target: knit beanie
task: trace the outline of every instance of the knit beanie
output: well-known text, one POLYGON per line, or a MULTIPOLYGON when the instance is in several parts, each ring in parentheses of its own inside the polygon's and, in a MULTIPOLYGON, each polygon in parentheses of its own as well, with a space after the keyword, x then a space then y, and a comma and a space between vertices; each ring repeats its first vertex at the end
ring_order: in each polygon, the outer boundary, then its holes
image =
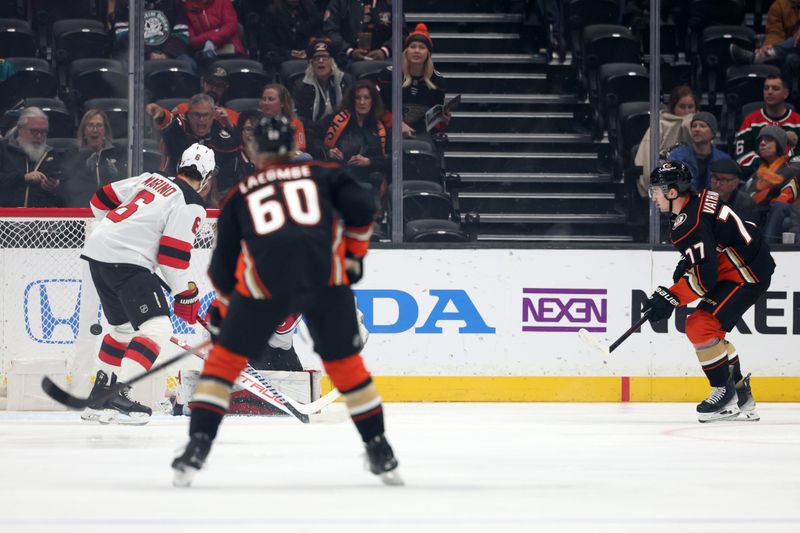
POLYGON ((429 51, 433 51, 433 44, 427 27, 424 23, 420 23, 416 26, 415 30, 408 35, 405 41, 405 47, 408 47, 409 44, 413 42, 421 42, 427 47, 429 51))
POLYGON ((713 114, 709 112, 702 111, 694 114, 690 123, 694 123, 696 121, 701 121, 707 124, 712 131, 713 135, 717 136, 716 135, 718 131, 718 124, 717 120, 713 114))
POLYGON ((787 132, 783 128, 774 125, 763 127, 760 131, 756 142, 759 143, 762 137, 769 137, 775 140, 777 147, 777 153, 779 157, 785 153, 788 140, 787 132))

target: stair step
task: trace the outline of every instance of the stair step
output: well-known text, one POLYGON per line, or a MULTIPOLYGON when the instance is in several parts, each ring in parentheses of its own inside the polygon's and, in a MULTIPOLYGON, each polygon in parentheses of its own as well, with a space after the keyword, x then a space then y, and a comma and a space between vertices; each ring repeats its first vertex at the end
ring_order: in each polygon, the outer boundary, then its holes
POLYGON ((474 143, 571 143, 589 143, 593 142, 593 138, 590 134, 572 133, 495 133, 482 132, 476 133, 448 132, 448 138, 451 142, 474 143))
MULTIPOLYGON (((612 213, 520 213, 516 214, 504 213, 485 213, 479 211, 480 219, 480 223, 504 223, 508 224, 525 223, 546 224, 559 223, 563 224, 567 223, 582 224, 611 223, 620 223, 624 222, 626 218, 624 214, 612 213)), ((467 215, 466 213, 462 213, 462 222, 467 215)))
POLYGON ((450 92, 457 93, 550 93, 549 82, 547 74, 543 72, 448 72, 440 71, 445 81, 445 86, 450 92))
POLYGON ((513 53, 518 51, 520 47, 520 34, 511 32, 483 32, 477 33, 455 32, 430 32, 437 53, 455 53, 484 54, 513 53))
POLYGON ((416 23, 420 22, 427 23, 466 23, 470 24, 479 23, 486 23, 495 24, 499 23, 508 24, 517 24, 522 22, 522 14, 496 13, 473 13, 463 12, 439 13, 406 12, 405 17, 406 21, 410 23, 416 23))
MULTIPOLYGON (((461 104, 542 104, 547 105, 570 104, 575 104, 579 103, 578 96, 569 94, 527 94, 523 93, 505 94, 479 93, 461 93, 461 104)), ((459 93, 448 93, 445 100, 448 100, 459 93)))
POLYGON ((632 242, 633 238, 629 235, 570 235, 548 234, 522 234, 514 235, 492 234, 479 234, 477 236, 477 241, 486 242, 500 242, 504 241, 521 242, 586 242, 607 243, 632 242))
MULTIPOLYGON (((552 151, 542 152, 502 152, 473 150, 475 151, 445 151, 444 157, 447 170, 458 173, 463 172, 588 172, 597 171, 599 161, 597 153, 565 152, 560 153, 552 151)), ((567 145, 553 144, 554 148, 567 145)))
POLYGON ((459 175, 462 182, 479 183, 562 183, 566 182, 573 183, 605 183, 610 182, 612 175, 589 172, 564 173, 552 172, 539 173, 535 172, 461 172, 459 175))
POLYGON ((538 64, 542 65, 547 63, 546 59, 539 54, 523 53, 504 53, 500 54, 490 53, 475 53, 471 54, 459 53, 434 53, 432 56, 433 60, 436 65, 447 63, 466 63, 481 64, 492 63, 515 64, 538 64))
POLYGON ((597 201, 598 200, 613 201, 615 198, 615 194, 610 192, 606 193, 601 192, 547 193, 513 192, 458 192, 459 199, 493 199, 516 200, 589 200, 597 201))
POLYGON ((459 110, 453 113, 453 118, 447 129, 448 135, 452 133, 524 132, 529 133, 574 133, 579 123, 575 117, 575 113, 571 111, 532 111, 528 112, 468 110, 463 111, 459 110))

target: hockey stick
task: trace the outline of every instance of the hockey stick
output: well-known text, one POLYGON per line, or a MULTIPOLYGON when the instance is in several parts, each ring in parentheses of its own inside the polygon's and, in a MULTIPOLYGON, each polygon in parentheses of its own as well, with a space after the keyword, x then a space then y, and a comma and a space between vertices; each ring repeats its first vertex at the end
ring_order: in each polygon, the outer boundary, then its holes
POLYGON ((588 345, 599 351, 605 355, 609 355, 628 338, 631 334, 642 326, 649 318, 650 312, 645 312, 638 320, 615 341, 610 345, 606 346, 595 338, 588 330, 582 328, 578 332, 579 337, 588 345))
MULTIPOLYGON (((248 364, 236 381, 243 389, 290 415, 294 416, 303 423, 311 422, 310 416, 319 411, 337 399, 340 394, 337 390, 333 390, 314 402, 307 404, 296 403, 292 399, 278 391, 271 383, 248 364)), ((185 341, 172 337, 171 342, 185 349, 191 348, 185 341)), ((206 355, 198 351, 192 352, 202 359, 206 359, 206 355)))
POLYGON ((43 391, 54 400, 72 409, 76 410, 85 408, 95 402, 99 403, 104 402, 112 397, 125 387, 133 384, 175 363, 198 350, 201 350, 212 343, 209 339, 196 346, 186 350, 163 362, 152 366, 150 370, 141 373, 131 378, 125 383, 118 383, 109 387, 110 388, 94 398, 79 398, 63 390, 48 377, 44 377, 41 384, 43 391))

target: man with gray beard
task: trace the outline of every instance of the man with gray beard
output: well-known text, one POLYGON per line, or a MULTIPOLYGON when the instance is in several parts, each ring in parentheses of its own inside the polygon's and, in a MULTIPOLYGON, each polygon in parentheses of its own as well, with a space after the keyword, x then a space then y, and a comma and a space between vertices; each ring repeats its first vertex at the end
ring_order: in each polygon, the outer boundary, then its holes
POLYGON ((60 159, 47 144, 49 124, 47 116, 42 110, 36 107, 28 107, 23 110, 14 129, 0 144, 0 207, 62 207, 62 202, 56 194, 62 179, 60 159))

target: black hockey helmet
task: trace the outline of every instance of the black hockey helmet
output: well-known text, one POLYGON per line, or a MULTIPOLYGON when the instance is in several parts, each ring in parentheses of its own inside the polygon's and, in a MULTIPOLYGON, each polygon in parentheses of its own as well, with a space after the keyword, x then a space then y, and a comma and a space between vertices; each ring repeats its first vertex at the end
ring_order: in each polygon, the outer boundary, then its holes
POLYGON ((264 117, 260 119, 254 131, 254 145, 255 150, 258 154, 283 156, 291 153, 294 149, 295 129, 286 117, 280 116, 278 117, 264 117))
POLYGON ((665 194, 670 187, 675 188, 680 195, 691 192, 691 188, 692 176, 689 167, 684 163, 680 161, 668 161, 660 164, 657 168, 653 170, 650 176, 651 186, 660 186, 665 194))

